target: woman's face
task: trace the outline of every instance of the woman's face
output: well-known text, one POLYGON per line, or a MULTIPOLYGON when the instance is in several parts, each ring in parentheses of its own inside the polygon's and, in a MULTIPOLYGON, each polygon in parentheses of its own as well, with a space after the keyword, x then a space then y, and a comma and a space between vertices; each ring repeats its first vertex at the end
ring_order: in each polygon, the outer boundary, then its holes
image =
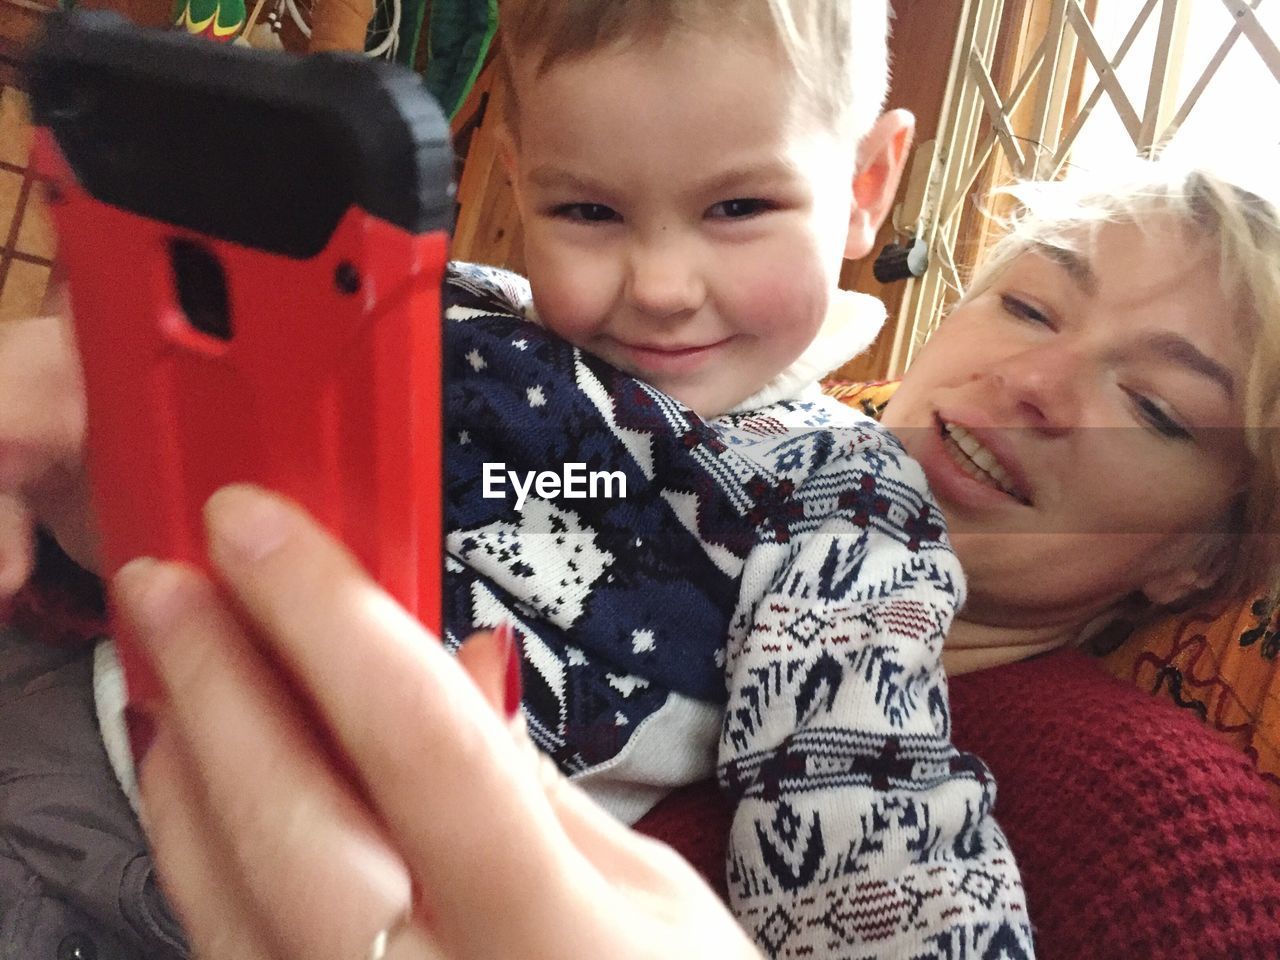
POLYGON ((1165 603, 1197 587, 1208 571, 1205 533, 1221 520, 1249 462, 1242 429, 1241 397, 1247 350, 1236 305, 1226 302, 1212 246, 1189 237, 1174 221, 1158 217, 1141 228, 1131 224, 1106 224, 1078 255, 1035 249, 1022 253, 986 290, 948 316, 910 369, 883 418, 922 465, 945 514, 971 590, 964 618, 1001 626, 1045 626, 1082 622, 1138 589, 1165 603))

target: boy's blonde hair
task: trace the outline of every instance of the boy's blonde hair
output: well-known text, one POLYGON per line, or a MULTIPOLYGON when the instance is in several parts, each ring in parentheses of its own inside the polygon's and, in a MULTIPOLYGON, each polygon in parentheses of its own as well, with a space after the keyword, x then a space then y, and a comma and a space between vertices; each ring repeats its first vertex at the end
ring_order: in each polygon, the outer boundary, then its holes
POLYGON ((715 31, 729 44, 746 35, 777 43, 792 68, 792 78, 815 108, 819 121, 861 137, 872 125, 882 109, 888 83, 886 0, 513 0, 500 6, 502 77, 507 86, 507 123, 515 133, 519 90, 511 83, 517 65, 531 67, 535 77, 562 61, 599 51, 662 40, 681 30, 715 31))
POLYGON ((1005 231, 976 272, 960 303, 988 289, 1014 258, 1032 248, 1076 250, 1090 244, 1099 226, 1111 223, 1143 224, 1158 216, 1169 217, 1216 247, 1225 302, 1238 305, 1251 353, 1243 391, 1245 438, 1251 457, 1244 488, 1206 545, 1223 573, 1211 589, 1235 596, 1260 589, 1280 590, 1280 204, 1270 164, 1234 169, 1200 163, 1190 165, 1166 159, 1122 162, 1103 173, 1073 173, 1062 181, 1025 183, 998 191, 1016 201, 1016 211, 1002 220, 1005 231))

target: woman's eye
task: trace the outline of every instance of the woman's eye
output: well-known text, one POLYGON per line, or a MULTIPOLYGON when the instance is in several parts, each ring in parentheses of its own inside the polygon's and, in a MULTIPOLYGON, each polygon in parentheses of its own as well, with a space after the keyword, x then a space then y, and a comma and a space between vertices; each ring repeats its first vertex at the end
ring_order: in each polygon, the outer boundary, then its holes
POLYGON ((1004 293, 1000 298, 1003 309, 1014 317, 1044 326, 1052 326, 1049 317, 1038 309, 1020 298, 1004 293))
POLYGON ((551 210, 554 217, 578 222, 593 223, 609 222, 620 219, 619 215, 611 208, 605 205, 592 203, 573 203, 560 205, 551 210))
POLYGON ((1144 395, 1125 389, 1140 417, 1159 433, 1164 436, 1172 439, 1188 441, 1193 439, 1192 434, 1163 410, 1157 403, 1144 395))
POLYGON ((736 198, 715 204, 709 209, 708 215, 714 218, 725 219, 742 219, 755 216, 773 208, 769 201, 757 198, 736 198))

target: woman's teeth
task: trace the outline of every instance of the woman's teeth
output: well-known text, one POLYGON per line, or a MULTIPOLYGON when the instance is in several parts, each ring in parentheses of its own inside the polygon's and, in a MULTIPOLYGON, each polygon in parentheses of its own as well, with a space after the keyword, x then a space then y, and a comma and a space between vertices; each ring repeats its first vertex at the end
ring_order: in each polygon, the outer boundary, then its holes
POLYGON ((1026 500, 1013 489, 1012 479, 1008 473, 998 462, 993 454, 988 450, 971 434, 962 427, 943 422, 944 443, 959 466, 969 475, 975 479, 995 486, 1003 492, 1026 504, 1026 500))

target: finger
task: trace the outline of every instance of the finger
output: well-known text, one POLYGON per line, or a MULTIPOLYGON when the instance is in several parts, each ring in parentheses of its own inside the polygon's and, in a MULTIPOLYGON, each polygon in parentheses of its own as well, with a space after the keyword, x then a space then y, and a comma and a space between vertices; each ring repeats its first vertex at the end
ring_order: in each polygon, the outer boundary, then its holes
POLYGON ((38 522, 52 531, 65 552, 87 569, 98 569, 97 545, 84 468, 86 409, 83 382, 69 317, 64 313, 0 323, 0 492, 20 498, 38 522))
POLYGON ((194 953, 203 960, 271 960, 273 954, 249 892, 238 876, 231 853, 222 842, 222 827, 214 821, 198 786, 198 778, 170 727, 160 726, 138 776, 144 800, 144 823, 163 890, 176 910, 194 953))
POLYGON ((419 624, 364 575, 351 556, 292 504, 247 487, 230 487, 214 495, 207 507, 211 557, 219 574, 266 643, 314 699, 317 711, 348 758, 422 887, 434 934, 449 948, 481 933, 494 937, 490 955, 540 955, 538 944, 501 941, 515 930, 545 930, 546 911, 558 910, 557 898, 590 885, 579 874, 587 865, 570 848, 535 780, 530 778, 504 723, 494 714, 458 663, 419 624), (505 921, 486 925, 476 918, 477 905, 505 921))
POLYGON ((96 572, 101 570, 101 546, 91 504, 88 475, 81 463, 54 464, 34 482, 26 487, 23 492, 27 505, 42 527, 51 532, 62 550, 84 569, 96 572))
POLYGON ((60 316, 43 316, 7 322, 0 326, 0 488, 11 490, 30 482, 52 463, 78 461, 84 440, 85 406, 82 377, 69 320, 60 316))
POLYGON ((351 788, 335 770, 292 693, 277 679, 209 583, 189 568, 143 560, 125 566, 114 582, 119 608, 153 663, 167 695, 161 714, 190 755, 205 804, 220 828, 253 901, 260 904, 273 938, 284 956, 342 960, 361 955, 379 926, 405 909, 411 897, 406 868, 383 839, 378 825, 351 788))
POLYGON ((0 493, 0 600, 9 597, 22 587, 30 577, 34 561, 34 547, 33 526, 30 514, 16 498, 0 493))

